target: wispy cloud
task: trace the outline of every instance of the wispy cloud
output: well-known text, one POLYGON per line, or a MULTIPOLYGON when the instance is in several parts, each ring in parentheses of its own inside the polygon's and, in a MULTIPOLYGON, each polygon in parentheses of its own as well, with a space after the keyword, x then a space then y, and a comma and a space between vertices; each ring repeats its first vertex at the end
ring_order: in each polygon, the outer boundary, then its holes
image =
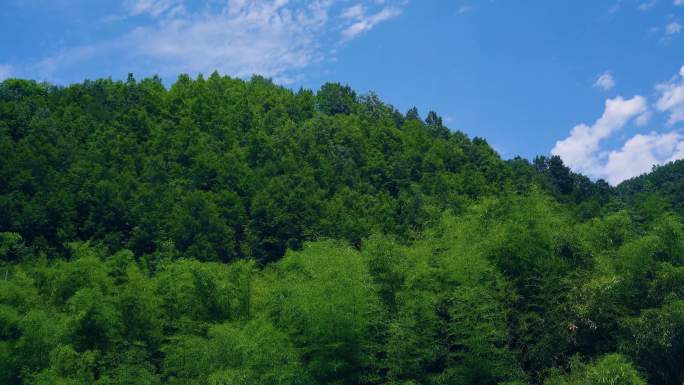
POLYGON ((665 35, 670 36, 680 33, 682 28, 681 24, 678 22, 675 21, 668 23, 665 27, 664 31, 665 35))
POLYGON ((344 40, 351 40, 374 28, 378 24, 398 16, 401 12, 400 8, 393 6, 386 6, 377 12, 369 15, 364 12, 355 17, 355 22, 343 30, 342 33, 344 40))
POLYGON ((355 5, 347 8, 342 12, 341 17, 345 19, 350 19, 355 20, 359 19, 363 17, 366 11, 366 7, 362 4, 357 4, 355 5))
POLYGON ((658 37, 658 42, 661 44, 666 46, 672 43, 675 38, 681 33, 682 25, 677 21, 671 21, 663 26, 659 27, 653 27, 649 30, 650 35, 658 37))
POLYGON ((672 125, 678 122, 684 122, 684 66, 682 66, 678 76, 673 77, 669 82, 658 84, 656 87, 660 94, 658 101, 656 103, 656 108, 660 111, 669 114, 668 124, 672 125))
POLYGON ((614 78, 610 72, 604 72, 604 73, 600 75, 597 79, 594 84, 594 87, 599 88, 600 88, 606 91, 611 89, 615 86, 616 82, 615 82, 614 78))
MULTIPOLYGON (((559 155, 570 168, 595 178, 603 178, 614 185, 627 179, 649 171, 653 166, 684 158, 684 136, 677 130, 661 133, 653 131, 634 135, 623 143, 619 149, 611 150, 603 148, 603 143, 632 122, 640 126, 646 125, 653 114, 654 110, 650 108, 646 98, 638 95, 627 100, 621 97, 606 100, 604 114, 592 125, 582 124, 575 126, 568 137, 557 142, 550 153, 559 155)), ((679 74, 667 82, 656 86, 659 95, 654 107, 656 112, 667 114, 669 125, 684 121, 684 66, 679 74)))
POLYGON ((209 73, 216 70, 229 75, 242 77, 257 73, 284 83, 288 82, 305 68, 330 58, 340 45, 362 35, 381 23, 399 15, 406 1, 392 0, 359 0, 353 6, 343 7, 349 0, 314 0, 310 1, 266 0, 212 0, 195 10, 189 6, 197 4, 184 0, 127 0, 125 4, 125 11, 134 27, 118 38, 86 46, 68 48, 57 54, 43 59, 34 67, 36 71, 43 71, 36 76, 54 80, 70 67, 97 57, 113 57, 163 75, 173 75, 180 72, 197 73, 209 73))
POLYGON ((209 13, 194 14, 180 18, 173 18, 150 27, 141 27, 129 33, 126 38, 137 56, 149 58, 170 73, 183 72, 210 72, 216 69, 229 74, 242 77, 257 73, 278 78, 287 76, 287 72, 301 69, 320 60, 322 56, 316 38, 327 21, 328 13, 324 3, 314 3, 302 9, 289 9, 283 1, 230 3, 225 10, 217 14, 209 13))
POLYGON ((182 0, 127 0, 125 4, 126 8, 130 15, 136 16, 134 15, 148 14, 154 17, 158 17, 172 10, 176 13, 184 10, 184 5, 182 0))

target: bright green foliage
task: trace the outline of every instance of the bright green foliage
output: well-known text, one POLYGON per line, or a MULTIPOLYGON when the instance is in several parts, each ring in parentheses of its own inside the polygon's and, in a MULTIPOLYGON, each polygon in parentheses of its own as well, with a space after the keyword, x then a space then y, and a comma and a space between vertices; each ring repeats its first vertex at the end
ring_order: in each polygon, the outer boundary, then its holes
POLYGON ((510 324, 513 343, 519 350, 522 367, 537 376, 546 367, 553 367, 565 361, 583 342, 577 339, 569 307, 571 290, 577 286, 586 270, 591 267, 592 261, 583 240, 575 236, 570 220, 556 204, 541 194, 534 193, 527 197, 512 197, 504 200, 485 202, 481 205, 474 207, 471 215, 473 228, 472 232, 480 234, 485 254, 498 268, 512 286, 514 310, 510 324))
POLYGON ((611 354, 602 357, 591 363, 585 364, 576 358, 572 359, 570 372, 564 375, 560 374, 554 375, 544 382, 544 385, 607 385, 611 384, 630 385, 646 385, 646 383, 631 363, 624 357, 618 354, 611 354))
POLYGON ((264 281, 258 282, 255 291, 258 310, 266 313, 278 328, 287 332, 300 352, 303 360, 312 376, 322 383, 337 382, 358 384, 363 368, 371 364, 366 338, 370 335, 381 320, 380 306, 368 267, 360 254, 345 245, 333 242, 322 242, 308 245, 303 251, 288 254, 268 271, 264 281))
POLYGON ((192 260, 183 260, 176 262, 170 262, 162 266, 154 277, 153 293, 161 308, 161 320, 165 329, 183 333, 200 331, 204 329, 211 323, 243 319, 248 316, 249 308, 250 280, 253 269, 253 264, 248 262, 239 262, 228 266, 215 263, 202 263, 192 260))
POLYGON ((280 384, 285 385, 308 384, 307 374, 300 363, 299 355, 285 334, 275 329, 269 322, 262 319, 256 319, 244 325, 232 323, 219 324, 211 327, 206 338, 194 336, 181 336, 173 338, 170 344, 165 347, 164 376, 169 384, 249 385, 257 385, 280 384))
POLYGON ((684 369, 681 364, 684 360, 684 300, 677 300, 666 304, 661 307, 645 310, 637 317, 625 319, 623 326, 627 329, 629 337, 621 346, 622 350, 634 357, 636 362, 650 373, 653 373, 652 378, 654 384, 664 384, 681 383, 684 379, 684 369))
POLYGON ((645 197, 653 194, 657 194, 681 215, 684 211, 684 161, 680 160, 661 166, 656 166, 651 173, 634 178, 620 185, 618 191, 630 204, 638 205, 646 201, 645 197))
MULTIPOLYGON (((478 236, 452 216, 447 215, 438 226, 413 248, 406 250, 397 251, 397 264, 394 268, 395 274, 401 274, 401 284, 396 294, 397 309, 389 328, 389 337, 387 345, 387 362, 389 377, 397 381, 411 381, 440 384, 444 383, 497 384, 503 380, 521 376, 513 352, 507 348, 509 337, 506 325, 509 315, 507 308, 511 299, 507 285, 472 239, 478 236)), ((375 260, 383 258, 384 250, 375 245, 371 254, 375 260)))

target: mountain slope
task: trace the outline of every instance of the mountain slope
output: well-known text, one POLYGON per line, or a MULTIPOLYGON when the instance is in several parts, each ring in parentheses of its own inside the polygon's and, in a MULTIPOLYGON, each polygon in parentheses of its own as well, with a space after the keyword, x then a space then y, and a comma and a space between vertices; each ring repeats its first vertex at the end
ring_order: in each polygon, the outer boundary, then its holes
POLYGON ((471 199, 500 193, 510 182, 510 169, 482 139, 471 140, 461 133, 449 131, 432 111, 423 122, 414 110, 407 118, 372 95, 358 97, 350 88, 328 83, 316 94, 303 89, 295 93, 257 77, 247 81, 213 75, 207 79, 182 77, 167 91, 156 77, 138 82, 91 81, 62 88, 18 80, 5 81, 0 88, 0 147, 5 156, 0 167, 0 230, 20 233, 27 239, 61 250, 64 242, 92 239, 102 241, 114 249, 129 248, 139 255, 157 252, 160 244, 172 242, 177 251, 202 260, 229 260, 249 255, 265 262, 282 256, 287 247, 299 248, 304 240, 322 237, 342 238, 356 244, 374 229, 410 238, 435 216, 430 213, 448 208, 459 210, 471 199))

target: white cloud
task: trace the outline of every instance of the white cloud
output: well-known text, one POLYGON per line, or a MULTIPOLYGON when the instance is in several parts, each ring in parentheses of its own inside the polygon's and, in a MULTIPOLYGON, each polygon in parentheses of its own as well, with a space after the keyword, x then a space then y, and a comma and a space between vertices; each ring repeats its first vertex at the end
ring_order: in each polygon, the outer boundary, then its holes
POLYGON ((681 24, 675 21, 676 22, 671 22, 665 26, 665 35, 670 36, 681 33, 681 28, 682 28, 681 24))
POLYGON ((13 70, 12 66, 8 65, 1 65, 0 63, 0 81, 2 81, 12 76, 13 70))
POLYGON ((392 6, 387 6, 375 14, 369 15, 364 14, 358 17, 356 22, 344 29, 342 33, 344 40, 351 40, 370 30, 380 23, 398 16, 401 12, 399 8, 392 6))
POLYGON ((181 72, 206 74, 217 70, 225 74, 242 77, 258 74, 273 78, 280 82, 287 82, 298 75, 303 69, 332 57, 341 44, 357 37, 381 23, 398 15, 405 0, 357 0, 355 5, 340 9, 349 0, 322 0, 300 1, 276 0, 211 0, 196 9, 189 6, 198 4, 185 0, 126 0, 125 10, 137 26, 114 40, 97 42, 89 46, 73 47, 43 60, 35 67, 39 77, 56 80, 66 69, 94 58, 110 57, 128 66, 135 62, 137 72, 143 68, 161 75, 175 75, 181 72))
POLYGON ((675 5, 679 6, 684 5, 684 0, 675 0, 673 1, 674 5, 675 5))
POLYGON ((627 179, 649 172, 653 166, 684 158, 684 142, 682 136, 675 132, 660 134, 653 132, 649 134, 638 134, 627 141, 619 151, 614 151, 610 152, 604 170, 606 176, 609 183, 615 185, 627 179))
POLYGON ((607 91, 608 90, 612 89, 615 85, 615 81, 611 73, 610 72, 606 72, 604 73, 598 77, 594 84, 594 87, 597 87, 607 91))
POLYGON ((668 82, 657 85, 656 88, 660 93, 659 98, 656 103, 656 107, 659 111, 668 113, 669 115, 668 123, 671 125, 680 122, 684 121, 684 66, 682 66, 678 76, 676 76, 668 82))
POLYGON ((621 97, 605 101, 605 109, 603 115, 592 125, 581 124, 574 127, 571 132, 569 137, 556 143, 551 153, 560 156, 571 169, 595 177, 602 177, 603 172, 598 155, 599 145, 602 140, 607 138, 616 131, 621 129, 631 120, 647 113, 648 109, 646 99, 638 95, 626 100, 621 97))
MULTIPOLYGON (((620 97, 606 100, 604 114, 592 125, 580 124, 572 129, 570 136, 557 142, 551 152, 554 155, 559 155, 570 168, 594 178, 604 178, 611 184, 615 185, 625 180, 650 171, 653 166, 684 158, 684 137, 677 129, 664 133, 653 132, 636 134, 624 142, 620 148, 615 150, 605 150, 601 145, 602 141, 612 136, 632 121, 641 126, 647 125, 653 114, 645 98, 637 95, 627 100, 620 97)), ((659 96, 654 108, 659 112, 669 114, 669 125, 684 121, 684 65, 678 75, 667 82, 656 86, 659 96)))

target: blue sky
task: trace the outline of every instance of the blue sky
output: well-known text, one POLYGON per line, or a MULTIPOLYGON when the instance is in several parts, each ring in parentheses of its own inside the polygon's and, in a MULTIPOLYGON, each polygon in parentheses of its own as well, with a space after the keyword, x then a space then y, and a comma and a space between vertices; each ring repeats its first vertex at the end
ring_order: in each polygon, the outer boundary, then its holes
POLYGON ((317 88, 326 81, 344 82, 361 92, 374 91, 385 101, 404 111, 415 104, 424 116, 430 108, 442 115, 448 126, 488 140, 504 157, 558 154, 574 170, 615 183, 649 170, 653 165, 684 157, 684 0, 205 0, 4 0, 0 18, 0 79, 11 77, 30 78, 64 84, 105 76, 122 79, 131 71, 139 78, 159 73, 168 85, 180 72, 209 74, 215 69, 226 75, 245 77, 258 72, 290 88, 317 88))

